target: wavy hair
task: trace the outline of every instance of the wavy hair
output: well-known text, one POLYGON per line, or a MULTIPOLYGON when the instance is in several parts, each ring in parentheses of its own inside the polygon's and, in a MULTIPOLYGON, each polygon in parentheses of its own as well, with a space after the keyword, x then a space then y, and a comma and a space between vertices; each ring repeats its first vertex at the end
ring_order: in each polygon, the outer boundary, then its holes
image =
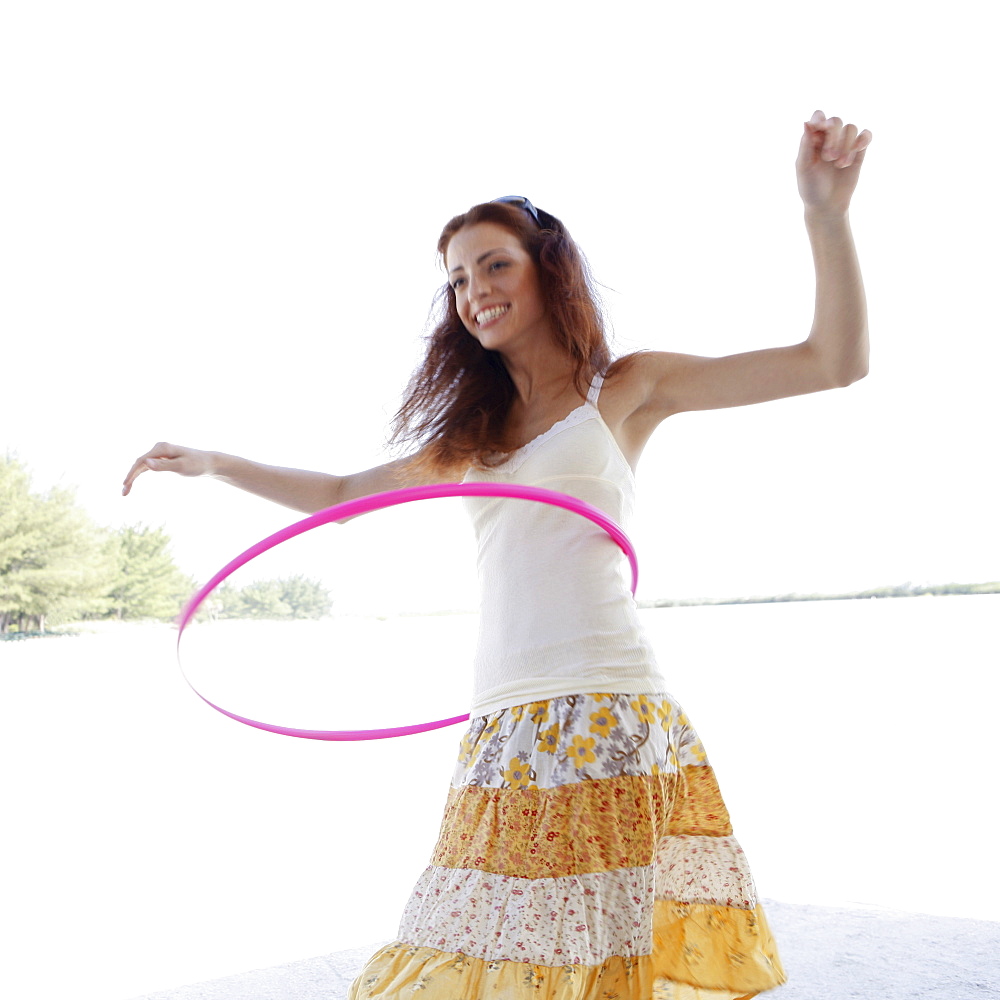
MULTIPOLYGON (((448 476, 473 465, 486 468, 499 464, 514 448, 506 434, 506 422, 516 390, 499 352, 487 350, 467 331, 458 314, 454 289, 447 282, 435 296, 424 361, 413 373, 392 424, 391 445, 415 446, 421 450, 408 469, 410 475, 448 476)), ((480 223, 496 223, 514 234, 535 263, 544 300, 558 343, 572 359, 574 384, 583 396, 595 374, 606 372, 611 361, 604 320, 586 260, 560 220, 539 210, 539 223, 521 206, 502 202, 482 203, 448 221, 436 246, 442 261, 452 238, 462 228, 480 223)))

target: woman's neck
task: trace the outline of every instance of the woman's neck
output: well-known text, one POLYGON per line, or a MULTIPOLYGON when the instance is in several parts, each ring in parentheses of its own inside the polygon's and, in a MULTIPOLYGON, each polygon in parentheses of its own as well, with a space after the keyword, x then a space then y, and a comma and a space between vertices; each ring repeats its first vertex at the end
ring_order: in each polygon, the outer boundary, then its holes
POLYGON ((545 404, 546 401, 553 401, 567 393, 574 380, 574 365, 569 355, 554 346, 550 348, 540 346, 527 357, 523 351, 519 357, 502 356, 505 366, 514 384, 519 403, 526 409, 545 404))

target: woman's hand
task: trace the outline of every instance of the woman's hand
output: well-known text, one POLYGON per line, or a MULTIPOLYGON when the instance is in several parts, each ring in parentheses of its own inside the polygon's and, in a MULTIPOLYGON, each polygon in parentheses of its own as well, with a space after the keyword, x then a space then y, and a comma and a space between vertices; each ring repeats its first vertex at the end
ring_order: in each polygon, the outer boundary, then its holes
POLYGON ((135 480, 139 475, 149 470, 157 472, 168 471, 185 476, 198 476, 210 474, 213 470, 212 463, 212 453, 175 445, 164 442, 159 442, 145 454, 136 459, 124 481, 122 496, 128 495, 135 480))
POLYGON ((847 213, 852 195, 857 183, 867 147, 872 142, 872 133, 867 129, 859 133, 854 124, 844 125, 840 118, 826 118, 822 111, 816 111, 811 120, 805 123, 796 166, 799 191, 807 210, 818 214, 843 215, 847 213))

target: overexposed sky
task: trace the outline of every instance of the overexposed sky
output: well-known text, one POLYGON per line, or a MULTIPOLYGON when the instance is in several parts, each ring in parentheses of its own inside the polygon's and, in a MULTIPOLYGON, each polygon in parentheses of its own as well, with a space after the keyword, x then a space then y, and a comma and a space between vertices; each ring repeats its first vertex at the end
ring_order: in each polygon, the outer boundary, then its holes
MULTIPOLYGON (((300 516, 212 482, 146 475, 124 500, 119 485, 133 458, 161 438, 269 462, 346 473, 381 462, 387 423, 416 359, 431 298, 442 280, 433 251, 442 223, 475 202, 518 192, 564 220, 589 257, 613 318, 620 352, 642 347, 719 355, 803 340, 812 319, 813 274, 793 169, 802 123, 818 108, 875 133, 851 213, 869 299, 873 352, 870 378, 845 390, 736 410, 678 415, 660 428, 641 462, 635 537, 643 575, 640 597, 751 594, 1000 577, 994 513, 996 371, 1000 357, 994 299, 996 264, 995 61, 982 3, 900 8, 898 4, 663 6, 626 2, 593 9, 570 3, 369 6, 290 2, 40 3, 7 7, 0 20, 2 114, 0 443, 32 467, 36 488, 75 483, 81 502, 98 522, 165 524, 183 569, 203 579, 245 547, 300 516)), ((447 506, 422 505, 381 526, 358 521, 274 559, 282 572, 324 573, 357 593, 430 588, 438 565, 464 564, 470 534, 447 506), (365 566, 365 551, 381 543, 380 567, 365 566)))

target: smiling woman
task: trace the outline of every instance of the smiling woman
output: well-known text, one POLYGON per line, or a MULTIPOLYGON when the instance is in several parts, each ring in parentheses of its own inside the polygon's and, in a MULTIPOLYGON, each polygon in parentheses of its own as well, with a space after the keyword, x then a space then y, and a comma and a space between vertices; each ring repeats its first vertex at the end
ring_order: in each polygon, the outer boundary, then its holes
MULTIPOLYGON (((373 956, 349 993, 351 1000, 397 1000, 418 991, 428 1000, 530 997, 534 1000, 742 1000, 782 983, 785 974, 712 769, 695 729, 667 687, 621 571, 619 552, 602 530, 560 510, 481 494, 467 502, 478 544, 481 611, 469 727, 460 747, 438 843, 405 908, 397 941, 373 956)), ((849 384, 867 372, 867 309, 846 212, 871 135, 817 112, 803 128, 796 171, 817 273, 816 311, 810 334, 800 343, 716 359, 651 350, 612 361, 584 259, 560 221, 519 197, 478 205, 447 223, 437 244, 450 278, 439 295, 440 317, 394 424, 394 442, 410 450, 403 458, 344 477, 264 466, 243 459, 161 444, 134 462, 124 492, 145 469, 211 476, 308 513, 401 485, 448 481, 546 487, 588 502, 623 527, 633 511, 635 467, 646 441, 663 420, 676 412, 743 405, 849 384)), ((408 771, 401 755, 399 772, 371 774, 372 788, 388 789, 408 771)))
POLYGON ((449 270, 449 283, 442 288, 437 299, 440 316, 430 337, 424 362, 414 375, 394 424, 393 441, 399 444, 426 444, 413 468, 442 474, 465 469, 470 462, 494 464, 522 444, 514 422, 519 394, 498 346, 514 335, 542 350, 558 346, 560 370, 567 356, 571 363, 568 396, 584 396, 595 373, 607 371, 611 361, 603 321, 586 260, 560 220, 541 211, 541 225, 518 205, 502 200, 476 206, 447 223, 437 244, 449 270))

